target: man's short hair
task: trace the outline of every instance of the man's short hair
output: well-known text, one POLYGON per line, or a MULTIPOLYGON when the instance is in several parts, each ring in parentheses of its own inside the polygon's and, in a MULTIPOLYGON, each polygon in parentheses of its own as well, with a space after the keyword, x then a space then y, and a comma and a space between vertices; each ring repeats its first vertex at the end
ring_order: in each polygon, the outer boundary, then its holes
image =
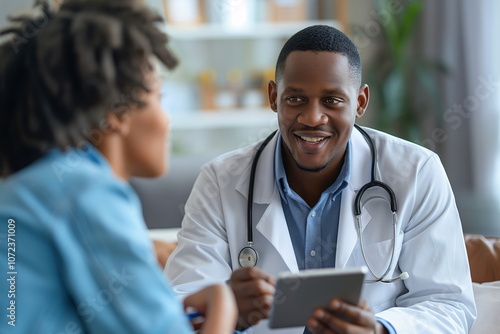
POLYGON ((276 82, 279 82, 283 73, 286 59, 291 52, 296 51, 314 51, 318 52, 323 51, 339 53, 347 57, 353 82, 360 86, 361 82, 361 61, 359 53, 355 45, 344 33, 333 27, 326 25, 315 25, 306 28, 296 33, 291 37, 287 41, 283 47, 279 55, 276 66, 276 82))

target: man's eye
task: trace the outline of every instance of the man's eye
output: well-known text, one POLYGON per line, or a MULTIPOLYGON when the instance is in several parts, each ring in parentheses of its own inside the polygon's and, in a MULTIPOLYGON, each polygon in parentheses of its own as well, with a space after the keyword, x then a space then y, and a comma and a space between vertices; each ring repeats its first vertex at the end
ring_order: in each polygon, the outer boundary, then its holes
POLYGON ((331 104, 335 104, 341 102, 337 99, 332 97, 329 97, 324 100, 325 102, 326 103, 331 104))
POLYGON ((300 97, 297 97, 294 96, 290 97, 286 97, 285 99, 287 103, 292 104, 298 104, 304 102, 304 99, 300 97))

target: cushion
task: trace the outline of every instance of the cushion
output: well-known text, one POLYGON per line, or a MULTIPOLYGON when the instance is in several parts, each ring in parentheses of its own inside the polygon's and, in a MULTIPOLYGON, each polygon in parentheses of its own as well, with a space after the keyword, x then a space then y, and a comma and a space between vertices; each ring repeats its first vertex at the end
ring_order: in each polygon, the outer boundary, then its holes
POLYGON ((500 317, 498 311, 500 308, 500 281, 481 283, 473 283, 473 288, 476 304, 478 316, 469 334, 480 334, 499 333, 500 329, 500 317))
POLYGON ((153 243, 158 263, 162 269, 163 268, 164 268, 169 257, 174 250, 176 248, 177 244, 176 242, 171 242, 160 240, 153 240, 153 243))

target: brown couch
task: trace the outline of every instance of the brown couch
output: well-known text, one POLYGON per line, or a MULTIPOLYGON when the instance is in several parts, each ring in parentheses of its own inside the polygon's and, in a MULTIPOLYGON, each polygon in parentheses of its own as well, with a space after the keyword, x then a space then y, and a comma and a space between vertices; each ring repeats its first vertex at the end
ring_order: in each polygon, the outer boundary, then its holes
POLYGON ((479 235, 465 235, 465 239, 472 279, 473 282, 480 283, 496 281, 500 281, 500 238, 489 238, 479 235))
POLYGON ((164 268, 169 257, 174 250, 178 243, 174 242, 168 242, 160 240, 153 240, 153 245, 156 253, 157 261, 160 266, 160 267, 164 268))

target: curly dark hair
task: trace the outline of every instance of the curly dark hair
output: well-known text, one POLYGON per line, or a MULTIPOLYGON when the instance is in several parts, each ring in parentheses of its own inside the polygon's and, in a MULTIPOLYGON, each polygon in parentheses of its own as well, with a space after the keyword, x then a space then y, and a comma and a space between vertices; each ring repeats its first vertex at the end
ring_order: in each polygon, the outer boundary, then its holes
POLYGON ((154 57, 171 70, 178 63, 167 47, 167 38, 158 25, 163 20, 161 16, 135 0, 72 0, 64 1, 57 12, 53 11, 47 2, 38 0, 33 7, 40 13, 33 16, 22 15, 10 19, 12 24, 18 24, 0 31, 0 37, 10 37, 0 47, 0 177, 6 177, 29 165, 53 148, 64 150, 70 147, 79 147, 90 139, 86 134, 97 128, 108 112, 124 113, 130 103, 141 106, 140 94, 132 94, 138 91, 149 91, 146 75, 153 70, 154 57))

